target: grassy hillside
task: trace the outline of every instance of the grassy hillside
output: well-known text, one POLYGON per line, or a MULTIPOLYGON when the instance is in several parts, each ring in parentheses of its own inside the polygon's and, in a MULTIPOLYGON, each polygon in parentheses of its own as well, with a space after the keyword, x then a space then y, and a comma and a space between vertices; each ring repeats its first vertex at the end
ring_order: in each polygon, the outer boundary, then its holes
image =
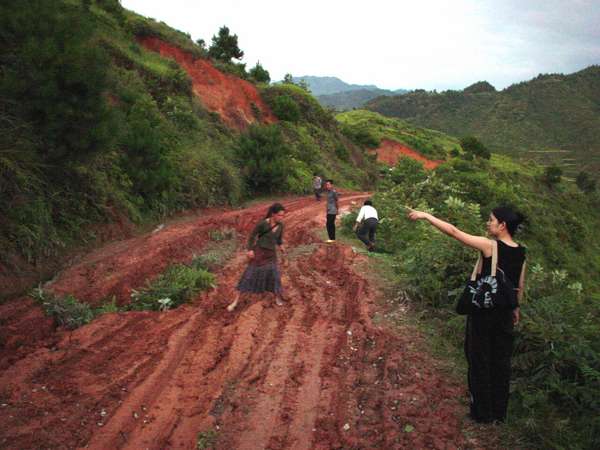
MULTIPOLYGON (((312 97, 292 87, 262 89, 280 120, 276 124, 262 125, 258 107, 252 125, 245 133, 228 127, 217 111, 211 111, 193 94, 191 75, 174 61, 142 47, 136 39, 152 35, 182 49, 195 58, 206 57, 206 50, 192 42, 188 35, 123 9, 116 0, 46 2, 33 0, 26 5, 6 3, 0 7, 0 60, 4 69, 0 74, 0 201, 0 295, 16 292, 20 279, 36 281, 71 248, 96 239, 121 236, 135 224, 158 220, 178 211, 213 205, 236 204, 252 196, 275 192, 308 193, 313 172, 335 178, 339 186, 363 188, 374 165, 340 131, 336 122, 312 97)), ((239 74, 241 67, 220 63, 219 67, 239 74)))
POLYGON ((444 159, 453 150, 459 151, 460 147, 458 139, 441 132, 415 126, 404 120, 386 117, 374 112, 365 110, 355 110, 342 113, 336 115, 337 120, 341 123, 341 129, 346 135, 358 143, 370 147, 377 147, 383 139, 390 139, 406 145, 432 159, 444 159))
POLYGON ((437 129, 458 136, 475 135, 494 151, 548 163, 558 163, 572 176, 583 169, 591 173, 600 172, 600 66, 593 66, 571 75, 541 75, 531 81, 515 84, 497 93, 488 83, 480 83, 463 91, 448 91, 440 93, 417 91, 402 96, 382 97, 371 101, 364 107, 388 116, 401 118, 417 125, 437 129))
MULTIPOLYGON (((424 223, 409 221, 406 206, 428 211, 470 233, 484 234, 486 220, 492 207, 512 203, 529 218, 515 239, 527 247, 528 269, 525 298, 522 304, 522 322, 517 328, 508 428, 503 433, 510 432, 519 444, 510 448, 592 449, 600 446, 600 339, 597 331, 600 323, 600 243, 596 238, 600 214, 600 197, 596 194, 584 194, 571 184, 560 183, 551 187, 541 182, 542 168, 531 165, 524 166, 508 157, 493 154, 490 161, 477 158, 469 161, 459 156, 431 171, 425 171, 417 162, 404 158, 386 175, 373 199, 382 219, 378 231, 378 245, 383 252, 375 255, 375 259, 389 260, 400 286, 409 293, 410 301, 446 340, 453 342, 459 356, 464 334, 464 317, 455 315, 453 308, 476 259, 476 252, 463 246, 424 223)), ((355 215, 344 220, 347 230, 352 225, 355 215)))

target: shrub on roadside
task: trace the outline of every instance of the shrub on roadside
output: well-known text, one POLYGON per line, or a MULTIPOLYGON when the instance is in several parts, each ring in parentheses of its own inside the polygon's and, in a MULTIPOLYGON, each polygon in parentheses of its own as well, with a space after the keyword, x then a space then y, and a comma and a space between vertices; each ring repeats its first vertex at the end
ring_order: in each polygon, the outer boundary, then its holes
POLYGON ((289 158, 291 150, 283 139, 282 133, 277 125, 264 126, 254 125, 249 128, 247 133, 241 136, 237 148, 237 155, 247 184, 251 192, 262 193, 283 192, 289 172, 289 158))
POLYGON ((169 266, 161 275, 152 281, 147 282, 146 286, 137 290, 133 290, 131 295, 132 300, 127 309, 134 310, 155 310, 153 311, 172 309, 194 298, 200 291, 207 290, 215 286, 215 279, 214 275, 204 269, 180 264, 169 266))
POLYGON ((30 295, 33 299, 37 301, 43 309, 46 315, 51 316, 56 325, 71 330, 75 329, 92 321, 95 316, 93 309, 85 303, 79 302, 74 296, 70 295, 62 297, 58 297, 52 294, 45 292, 40 288, 33 291, 30 295))

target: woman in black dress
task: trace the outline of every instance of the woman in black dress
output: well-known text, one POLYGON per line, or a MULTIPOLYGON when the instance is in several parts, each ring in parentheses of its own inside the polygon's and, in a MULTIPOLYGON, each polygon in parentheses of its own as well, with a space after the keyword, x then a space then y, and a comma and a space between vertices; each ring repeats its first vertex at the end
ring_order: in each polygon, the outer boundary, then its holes
POLYGON ((425 220, 446 234, 466 245, 480 251, 483 257, 482 273, 489 273, 491 267, 492 245, 497 241, 498 257, 498 265, 517 289, 517 303, 515 309, 491 309, 467 315, 465 343, 465 352, 468 363, 468 382, 471 398, 470 417, 479 423, 503 422, 506 417, 509 393, 509 386, 513 345, 513 327, 519 322, 519 302, 523 296, 525 267, 525 248, 514 241, 513 236, 524 219, 522 215, 507 207, 500 207, 493 210, 487 222, 488 237, 470 235, 428 213, 413 210, 408 213, 411 220, 425 220))
POLYGON ((282 221, 285 215, 285 208, 279 203, 274 203, 269 207, 266 217, 257 224, 249 238, 247 255, 250 261, 237 286, 237 290, 234 301, 227 306, 229 313, 235 309, 239 301, 240 293, 255 293, 270 292, 275 294, 277 306, 284 305, 280 273, 277 262, 277 248, 284 252, 282 243, 284 226, 282 221))

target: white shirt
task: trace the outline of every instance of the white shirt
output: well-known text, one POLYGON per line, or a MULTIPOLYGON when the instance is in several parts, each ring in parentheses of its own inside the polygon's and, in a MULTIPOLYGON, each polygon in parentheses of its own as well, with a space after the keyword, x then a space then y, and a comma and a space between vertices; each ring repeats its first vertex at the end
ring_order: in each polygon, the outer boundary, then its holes
POLYGON ((365 220, 370 218, 374 218, 378 220, 378 215, 376 210, 373 206, 367 205, 363 205, 365 206, 362 206, 357 217, 356 222, 360 222, 364 219, 365 220))

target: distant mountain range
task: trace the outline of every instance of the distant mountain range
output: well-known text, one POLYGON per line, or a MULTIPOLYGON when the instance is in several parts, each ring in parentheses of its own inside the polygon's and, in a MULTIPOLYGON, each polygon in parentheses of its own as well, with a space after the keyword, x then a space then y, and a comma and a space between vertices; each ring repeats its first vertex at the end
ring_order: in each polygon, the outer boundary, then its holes
POLYGON ((416 125, 439 130, 455 136, 475 135, 494 151, 523 156, 547 163, 552 162, 560 164, 569 174, 575 174, 578 170, 585 169, 592 173, 600 173, 600 66, 591 66, 579 72, 567 75, 559 74, 540 75, 532 80, 515 84, 501 91, 497 91, 488 82, 479 82, 461 91, 447 91, 439 93, 417 90, 404 95, 384 96, 368 101, 364 108, 392 117, 402 118, 416 125))
POLYGON ((312 93, 323 106, 330 107, 340 110, 348 110, 361 107, 368 101, 380 96, 399 95, 409 91, 403 89, 391 90, 381 89, 374 85, 364 85, 350 84, 343 81, 336 77, 326 77, 310 76, 293 77, 294 83, 298 83, 302 80, 305 81, 312 93))

